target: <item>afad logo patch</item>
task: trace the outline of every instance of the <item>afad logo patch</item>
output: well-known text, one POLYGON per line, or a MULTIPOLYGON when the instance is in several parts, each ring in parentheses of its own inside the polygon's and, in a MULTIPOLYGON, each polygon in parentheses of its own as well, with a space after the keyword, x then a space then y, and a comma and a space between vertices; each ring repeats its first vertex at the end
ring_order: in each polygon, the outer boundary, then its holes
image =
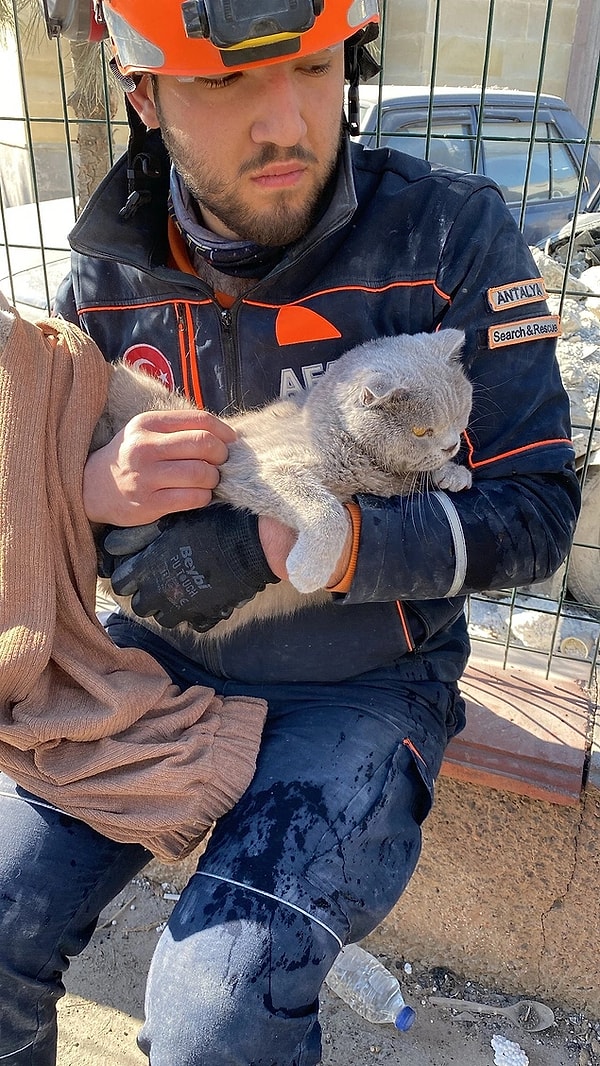
POLYGON ((145 373, 161 382, 169 391, 174 391, 175 385, 173 372, 170 364, 161 351, 154 346, 144 343, 139 343, 128 348, 123 356, 123 362, 128 366, 138 371, 145 373))

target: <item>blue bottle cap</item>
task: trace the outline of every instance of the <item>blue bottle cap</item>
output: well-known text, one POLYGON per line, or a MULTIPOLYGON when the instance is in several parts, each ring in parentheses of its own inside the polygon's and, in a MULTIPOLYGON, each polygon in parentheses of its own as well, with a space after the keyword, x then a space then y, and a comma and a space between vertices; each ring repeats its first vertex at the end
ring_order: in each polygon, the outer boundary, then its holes
POLYGON ((407 1005, 405 1005, 401 1010, 395 1020, 395 1027, 399 1030, 404 1032, 409 1030, 415 1021, 416 1013, 414 1009, 407 1005))

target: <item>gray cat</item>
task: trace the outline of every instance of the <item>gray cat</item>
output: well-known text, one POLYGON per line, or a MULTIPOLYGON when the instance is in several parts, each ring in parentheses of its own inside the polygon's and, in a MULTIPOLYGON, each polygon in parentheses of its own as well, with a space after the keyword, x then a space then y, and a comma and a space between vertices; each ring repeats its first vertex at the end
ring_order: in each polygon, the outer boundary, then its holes
MULTIPOLYGON (((213 496, 237 507, 279 519, 299 533, 286 563, 290 581, 271 586, 208 633, 194 636, 201 641, 220 636, 255 617, 292 612, 311 593, 311 600, 327 598, 324 588, 341 555, 349 527, 343 505, 359 491, 387 497, 433 487, 455 492, 471 486, 471 471, 452 461, 459 449, 461 432, 466 428, 472 401, 472 387, 459 361, 465 334, 450 328, 433 334, 405 335, 375 339, 350 350, 331 364, 310 390, 293 398, 277 400, 258 410, 223 419, 237 431, 237 440, 229 446, 229 458, 220 468, 220 481, 213 496)), ((190 407, 183 395, 170 393, 154 379, 118 363, 111 374, 107 406, 95 431, 91 450, 101 447, 136 414, 144 410, 190 407)), ((128 600, 118 601, 128 611, 128 600)))

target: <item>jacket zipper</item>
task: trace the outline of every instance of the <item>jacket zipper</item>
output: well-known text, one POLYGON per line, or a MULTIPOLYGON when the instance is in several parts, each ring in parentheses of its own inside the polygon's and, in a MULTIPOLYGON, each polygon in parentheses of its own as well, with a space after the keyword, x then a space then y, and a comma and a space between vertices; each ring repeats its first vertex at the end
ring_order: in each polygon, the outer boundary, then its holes
MULTIPOLYGON (((200 409, 204 407, 194 334, 194 326, 189 304, 179 301, 174 304, 178 331, 178 346, 183 385, 183 390, 187 398, 193 400, 200 409)), ((227 408, 236 411, 240 408, 241 400, 240 373, 238 351, 234 333, 234 316, 231 309, 222 308, 215 300, 214 305, 219 318, 219 325, 223 355, 223 365, 227 408)))
POLYGON ((220 317, 224 367, 228 406, 233 411, 240 410, 242 400, 240 382, 240 371, 238 349, 235 338, 233 309, 219 308, 220 317))
POLYGON ((178 342, 180 363, 184 395, 195 403, 198 408, 203 409, 204 405, 194 339, 194 327, 189 303, 177 302, 174 305, 178 331, 178 342))

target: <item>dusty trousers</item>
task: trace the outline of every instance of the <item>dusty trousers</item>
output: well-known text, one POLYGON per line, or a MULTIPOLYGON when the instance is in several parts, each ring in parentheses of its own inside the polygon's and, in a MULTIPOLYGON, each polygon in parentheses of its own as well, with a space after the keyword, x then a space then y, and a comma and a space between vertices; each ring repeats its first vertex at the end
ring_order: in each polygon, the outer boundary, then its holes
MULTIPOLYGON (((316 1066, 320 1059, 318 996, 323 979, 343 943, 363 937, 379 923, 401 895, 415 867, 420 851, 420 824, 430 809, 433 785, 448 737, 464 724, 462 702, 454 684, 367 676, 340 684, 260 687, 270 706, 255 777, 236 807, 220 820, 157 945, 147 982, 145 1020, 138 1042, 154 1066, 316 1066)), ((55 1002, 64 993, 63 976, 69 958, 80 952, 92 936, 100 911, 151 858, 142 847, 110 842, 84 824, 34 799, 0 774, 0 1066, 53 1066, 56 1060, 55 1002)), ((108 627, 115 641, 147 647, 181 686, 197 681, 227 694, 242 690, 256 696, 258 688, 211 677, 140 628, 120 621, 108 627)))

